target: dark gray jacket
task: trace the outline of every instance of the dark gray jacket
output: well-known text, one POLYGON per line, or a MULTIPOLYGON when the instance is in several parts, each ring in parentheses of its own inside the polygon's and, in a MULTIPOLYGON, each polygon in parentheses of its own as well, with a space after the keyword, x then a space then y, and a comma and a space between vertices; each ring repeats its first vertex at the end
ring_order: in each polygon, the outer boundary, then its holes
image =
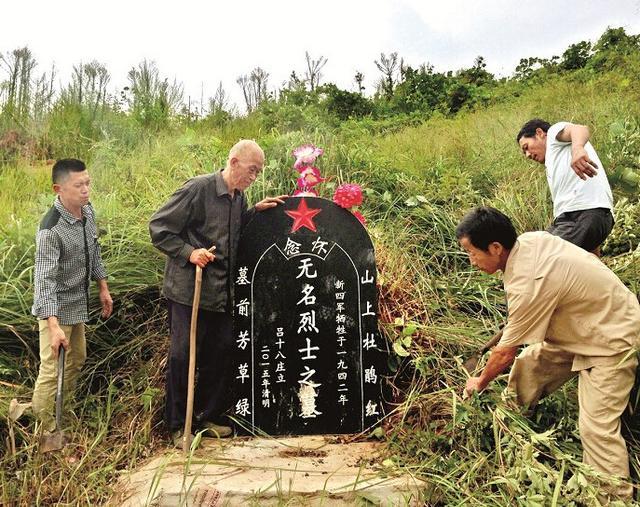
POLYGON ((231 196, 220 172, 215 173, 195 177, 189 180, 169 198, 167 202, 151 217, 149 228, 153 245, 167 256, 164 278, 163 293, 166 298, 181 304, 191 305, 193 300, 195 265, 188 261, 192 251, 197 248, 208 248, 215 244, 215 260, 204 267, 200 309, 230 313, 233 296, 233 281, 231 277, 235 263, 241 227, 254 213, 248 209, 245 193, 237 191, 231 196))

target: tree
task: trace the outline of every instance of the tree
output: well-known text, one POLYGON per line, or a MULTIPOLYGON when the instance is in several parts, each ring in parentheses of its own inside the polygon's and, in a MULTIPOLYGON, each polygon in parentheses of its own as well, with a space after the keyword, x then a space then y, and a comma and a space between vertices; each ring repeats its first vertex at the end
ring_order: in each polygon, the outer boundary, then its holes
POLYGON ((417 70, 409 66, 403 66, 401 72, 401 80, 397 85, 393 97, 394 108, 400 112, 407 113, 417 111, 434 111, 447 101, 447 84, 449 80, 444 74, 438 73, 434 73, 431 65, 423 64, 417 70))
POLYGON ((219 114, 223 112, 228 112, 230 102, 227 94, 223 87, 221 80, 214 94, 214 96, 209 98, 208 105, 208 115, 215 115, 219 114))
POLYGON ((255 67, 252 71, 250 75, 250 80, 252 91, 254 98, 256 107, 264 100, 268 98, 268 94, 267 90, 269 74, 260 67, 255 67))
POLYGON ((450 113, 456 113, 466 104, 470 101, 472 94, 471 96, 470 86, 462 82, 458 82, 449 87, 448 94, 448 105, 450 113))
POLYGON ((603 51, 620 50, 627 52, 629 48, 638 48, 639 36, 628 36, 623 27, 615 28, 608 27, 594 46, 594 50, 597 52, 603 51))
POLYGON ((51 110, 55 94, 54 83, 56 73, 55 70, 55 65, 53 65, 49 74, 45 73, 36 79, 33 85, 33 97, 31 106, 32 114, 32 118, 36 120, 42 120, 47 113, 51 110))
POLYGON ((258 66, 251 71, 249 75, 242 75, 238 77, 236 81, 241 87, 246 107, 248 113, 254 111, 261 102, 268 98, 268 94, 267 90, 269 74, 258 66))
POLYGON ((492 82, 494 78, 493 74, 486 71, 486 63, 483 56, 477 56, 472 67, 468 69, 464 69, 458 72, 458 77, 460 77, 463 82, 479 86, 492 82))
POLYGON ((556 72, 559 66, 559 62, 560 58, 557 56, 553 56, 549 59, 534 57, 522 58, 516 67, 514 77, 519 80, 524 80, 528 79, 542 71, 549 73, 556 72))
POLYGON ((383 93, 387 99, 391 99, 393 92, 399 64, 397 52, 394 52, 387 56, 382 52, 380 56, 380 60, 374 60, 374 62, 379 71, 383 74, 382 78, 379 84, 383 93))
POLYGON ((224 89, 221 80, 213 96, 208 99, 208 104, 206 118, 216 125, 220 125, 224 123, 232 117, 233 108, 231 105, 230 99, 227 93, 224 89))
POLYGON ((627 35, 624 29, 620 28, 608 28, 593 47, 594 52, 588 63, 589 67, 596 70, 611 69, 620 68, 626 64, 626 57, 636 51, 640 48, 640 35, 633 36, 627 35))
POLYGON ((318 89, 326 95, 325 104, 328 112, 336 116, 343 121, 353 117, 361 117, 372 113, 372 105, 370 101, 359 93, 339 89, 335 84, 329 83, 318 89))
POLYGON ((587 41, 582 41, 578 43, 570 45, 564 52, 561 58, 560 64, 560 68, 567 71, 576 70, 585 67, 591 56, 591 43, 587 41))
POLYGON ((536 70, 542 68, 541 60, 537 57, 521 58, 519 63, 516 67, 514 77, 520 80, 525 80, 531 77, 536 70))
POLYGON ((359 71, 357 71, 355 75, 354 80, 356 82, 358 90, 358 93, 362 95, 365 89, 364 85, 363 84, 364 78, 364 74, 359 71))
POLYGON ((107 87, 110 80, 110 76, 108 71, 105 66, 94 60, 86 64, 81 63, 73 67, 73 72, 71 78, 71 83, 62 91, 61 100, 68 104, 86 108, 95 119, 98 111, 104 109, 107 104, 107 87))
POLYGON ((166 125, 170 117, 178 111, 182 103, 183 95, 182 86, 175 81, 171 83, 165 78, 161 78, 155 64, 144 59, 138 66, 131 69, 128 74, 130 85, 126 90, 129 94, 127 98, 132 115, 144 126, 158 128, 166 125))
POLYGON ((0 108, 4 116, 10 124, 15 124, 26 130, 26 122, 31 119, 41 119, 51 108, 54 96, 55 67, 53 65, 49 74, 45 72, 38 76, 34 76, 37 63, 28 47, 23 47, 0 55, 0 68, 4 68, 8 78, 0 83, 0 108))
POLYGON ((247 111, 249 113, 253 111, 255 107, 254 99, 251 91, 250 82, 249 76, 245 75, 241 75, 236 79, 236 83, 241 87, 247 111))
POLYGON ((32 75, 33 71, 36 66, 36 62, 31 52, 27 47, 19 48, 7 53, 6 55, 0 54, 0 60, 8 74, 8 79, 2 84, 6 91, 6 97, 3 109, 3 112, 13 118, 15 121, 20 122, 28 118, 30 106, 32 89, 32 75))
POLYGON ((286 88, 289 90, 300 90, 305 88, 305 84, 303 80, 299 78, 294 69, 291 73, 288 82, 286 82, 286 88))
POLYGON ((326 65, 327 61, 326 57, 320 56, 317 61, 312 59, 308 52, 305 52, 305 56, 307 68, 305 72, 305 76, 306 80, 309 84, 310 90, 312 92, 319 86, 322 74, 321 73, 322 68, 326 65))

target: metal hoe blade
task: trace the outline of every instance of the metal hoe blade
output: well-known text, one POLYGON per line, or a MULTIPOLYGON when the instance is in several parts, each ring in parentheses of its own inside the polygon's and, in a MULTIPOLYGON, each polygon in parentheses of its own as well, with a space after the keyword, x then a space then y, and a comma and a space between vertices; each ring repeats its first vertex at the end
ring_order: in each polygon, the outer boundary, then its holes
POLYGON ((475 372, 479 361, 482 355, 480 351, 477 351, 465 360, 463 364, 463 368, 471 375, 475 372))
POLYGON ((497 344, 500 340, 502 336, 503 330, 501 329, 487 342, 478 350, 477 350, 468 358, 464 361, 463 366, 467 372, 471 375, 475 372, 477 366, 480 359, 484 354, 486 352, 497 344))
POLYGON ((56 431, 48 435, 44 435, 41 440, 39 446, 39 453, 46 453, 63 449, 69 441, 68 437, 65 435, 63 431, 56 431))

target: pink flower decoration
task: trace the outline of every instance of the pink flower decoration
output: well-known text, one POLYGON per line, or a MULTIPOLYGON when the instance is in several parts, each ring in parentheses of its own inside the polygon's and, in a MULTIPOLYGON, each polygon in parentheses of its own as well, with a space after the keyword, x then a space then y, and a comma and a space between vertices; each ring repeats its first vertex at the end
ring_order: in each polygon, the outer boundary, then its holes
POLYGON ((366 220, 364 216, 359 211, 355 210, 351 212, 353 213, 353 214, 360 222, 361 224, 366 226, 366 220))
POLYGON ((357 206, 361 204, 363 199, 361 187, 356 184, 341 184, 336 190, 334 194, 333 201, 340 206, 348 209, 354 206, 357 206))
POLYGON ((315 146, 311 144, 305 144, 307 145, 302 145, 297 148, 293 150, 292 154, 296 159, 294 166, 295 169, 300 171, 304 167, 313 164, 317 158, 323 154, 324 150, 315 146))
POLYGON ((322 178, 319 169, 315 167, 305 167, 301 172, 297 182, 298 188, 311 188, 320 183, 324 182, 326 178, 322 178))
POLYGON ((305 189, 297 189, 293 194, 294 198, 295 196, 308 197, 318 197, 318 193, 315 190, 311 189, 303 190, 305 189))

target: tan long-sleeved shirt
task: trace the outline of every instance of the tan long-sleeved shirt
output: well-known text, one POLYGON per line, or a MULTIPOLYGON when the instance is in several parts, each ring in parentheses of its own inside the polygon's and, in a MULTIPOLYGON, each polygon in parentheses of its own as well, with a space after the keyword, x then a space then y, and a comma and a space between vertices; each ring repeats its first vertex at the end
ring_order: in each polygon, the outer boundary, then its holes
POLYGON ((521 235, 511 251, 504 272, 504 282, 508 307, 508 321, 499 345, 509 347, 546 341, 574 354, 573 370, 579 370, 619 359, 635 347, 640 349, 640 305, 634 294, 624 286, 617 276, 595 256, 568 242, 545 232, 529 232, 521 235))

